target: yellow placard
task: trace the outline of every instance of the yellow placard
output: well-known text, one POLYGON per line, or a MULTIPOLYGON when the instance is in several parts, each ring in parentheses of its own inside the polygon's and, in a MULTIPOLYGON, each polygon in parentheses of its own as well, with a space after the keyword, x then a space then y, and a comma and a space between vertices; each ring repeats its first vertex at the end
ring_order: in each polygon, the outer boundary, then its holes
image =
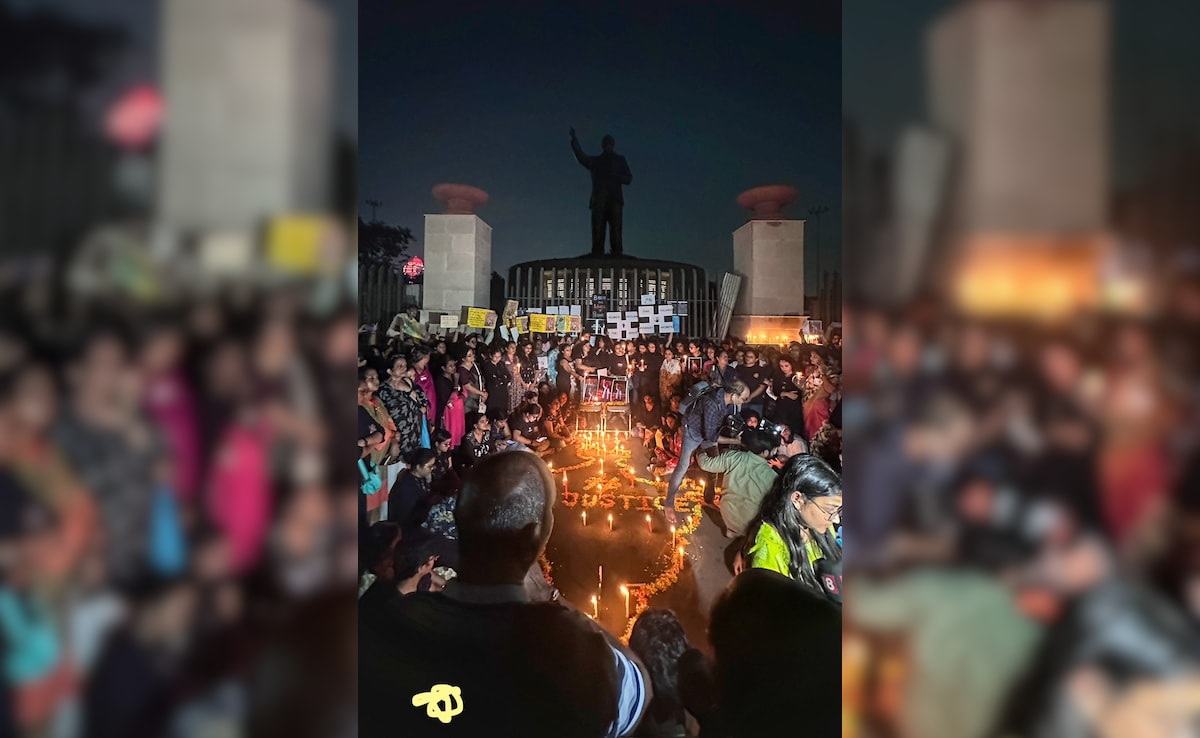
POLYGON ((528 315, 529 327, 529 331, 535 333, 549 333, 554 332, 553 328, 548 325, 548 320, 551 316, 538 313, 532 313, 528 315))
POLYGON ((267 260, 272 268, 285 272, 305 274, 314 274, 318 271, 321 245, 329 226, 329 219, 317 216, 298 216, 275 218, 269 225, 267 237, 267 260))
POLYGON ((569 332, 571 324, 571 316, 567 315, 559 315, 557 318, 557 333, 565 333, 569 332))
POLYGON ((577 334, 582 333, 582 320, 581 316, 570 316, 570 327, 569 332, 577 334))
POLYGON ((474 328, 486 328, 489 310, 483 308, 469 307, 463 306, 459 324, 474 328))

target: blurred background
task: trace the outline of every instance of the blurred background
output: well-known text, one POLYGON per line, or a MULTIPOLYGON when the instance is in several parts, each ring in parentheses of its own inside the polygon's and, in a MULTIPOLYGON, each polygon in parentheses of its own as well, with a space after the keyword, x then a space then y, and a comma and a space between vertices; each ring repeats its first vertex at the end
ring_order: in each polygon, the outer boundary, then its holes
POLYGON ((843 163, 846 272, 844 410, 846 592, 843 733, 848 736, 1007 738, 1200 735, 1200 459, 1197 455, 1200 385, 1200 222, 1193 204, 1200 179, 1200 111, 1193 90, 1200 71, 1190 40, 1200 7, 1182 2, 1139 3, 1122 0, 919 0, 903 3, 851 0, 843 4, 843 163))
POLYGON ((0 0, 0 736, 322 736, 355 734, 357 483, 349 457, 357 354, 355 161, 357 121, 357 4, 348 0, 0 0))

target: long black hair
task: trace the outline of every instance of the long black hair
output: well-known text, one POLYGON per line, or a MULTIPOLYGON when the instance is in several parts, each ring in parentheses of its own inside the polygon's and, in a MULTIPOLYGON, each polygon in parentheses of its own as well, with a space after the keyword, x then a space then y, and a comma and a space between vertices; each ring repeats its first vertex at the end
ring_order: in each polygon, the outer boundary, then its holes
POLYGON ((841 479, 826 462, 817 457, 805 454, 799 454, 789 458, 775 484, 764 498, 758 515, 748 529, 747 548, 753 545, 762 523, 769 523, 786 543, 790 556, 789 577, 817 590, 824 591, 806 551, 805 531, 815 541, 826 559, 832 562, 841 561, 842 555, 831 528, 822 533, 808 527, 791 500, 792 493, 798 491, 809 499, 841 495, 841 479))

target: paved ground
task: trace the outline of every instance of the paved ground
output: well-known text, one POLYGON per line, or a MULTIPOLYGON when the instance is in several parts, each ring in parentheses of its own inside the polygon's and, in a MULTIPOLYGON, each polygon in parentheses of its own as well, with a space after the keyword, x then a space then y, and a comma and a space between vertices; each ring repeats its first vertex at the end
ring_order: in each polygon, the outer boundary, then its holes
MULTIPOLYGON (((554 473, 559 485, 559 501, 555 515, 555 529, 547 548, 553 581, 566 597, 586 611, 593 612, 592 595, 597 597, 598 622, 612 633, 623 636, 629 621, 625 619, 624 600, 618 588, 624 584, 650 582, 670 565, 671 537, 662 511, 653 509, 649 498, 666 494, 647 484, 630 485, 627 477, 616 476, 615 457, 611 456, 605 462, 605 477, 622 479, 603 490, 596 487, 599 465, 568 472, 568 494, 563 493, 561 473, 554 473), (578 493, 612 493, 612 508, 572 506, 578 493), (610 514, 614 517, 611 531, 607 520, 610 514), (650 515, 652 530, 647 527, 646 515, 650 515), (586 509, 588 514, 585 527, 582 512, 586 509), (602 586, 599 567, 604 566, 602 586)), ((705 507, 700 525, 686 550, 686 562, 675 584, 652 599, 649 606, 672 609, 682 622, 692 644, 708 651, 706 632, 711 604, 732 578, 732 542, 724 537, 717 508, 705 507)), ((578 457, 568 450, 549 459, 557 470, 579 463, 578 457)))

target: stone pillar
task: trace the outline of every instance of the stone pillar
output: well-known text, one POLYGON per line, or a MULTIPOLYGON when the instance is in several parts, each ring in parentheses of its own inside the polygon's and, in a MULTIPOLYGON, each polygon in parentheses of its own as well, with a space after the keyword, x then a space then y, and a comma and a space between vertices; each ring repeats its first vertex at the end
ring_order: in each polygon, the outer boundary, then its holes
POLYGON ((491 294, 491 250, 492 228, 474 213, 474 209, 488 200, 487 193, 477 188, 458 184, 438 184, 433 191, 434 197, 447 205, 444 213, 425 215, 425 234, 424 309, 458 314, 463 306, 488 308, 491 294))
POLYGON ((734 310, 734 315, 797 315, 803 312, 804 282, 804 221, 784 218, 781 208, 796 198, 796 189, 785 186, 769 186, 749 190, 738 197, 738 204, 752 212, 752 218, 734 233, 734 270, 744 278, 734 310))

